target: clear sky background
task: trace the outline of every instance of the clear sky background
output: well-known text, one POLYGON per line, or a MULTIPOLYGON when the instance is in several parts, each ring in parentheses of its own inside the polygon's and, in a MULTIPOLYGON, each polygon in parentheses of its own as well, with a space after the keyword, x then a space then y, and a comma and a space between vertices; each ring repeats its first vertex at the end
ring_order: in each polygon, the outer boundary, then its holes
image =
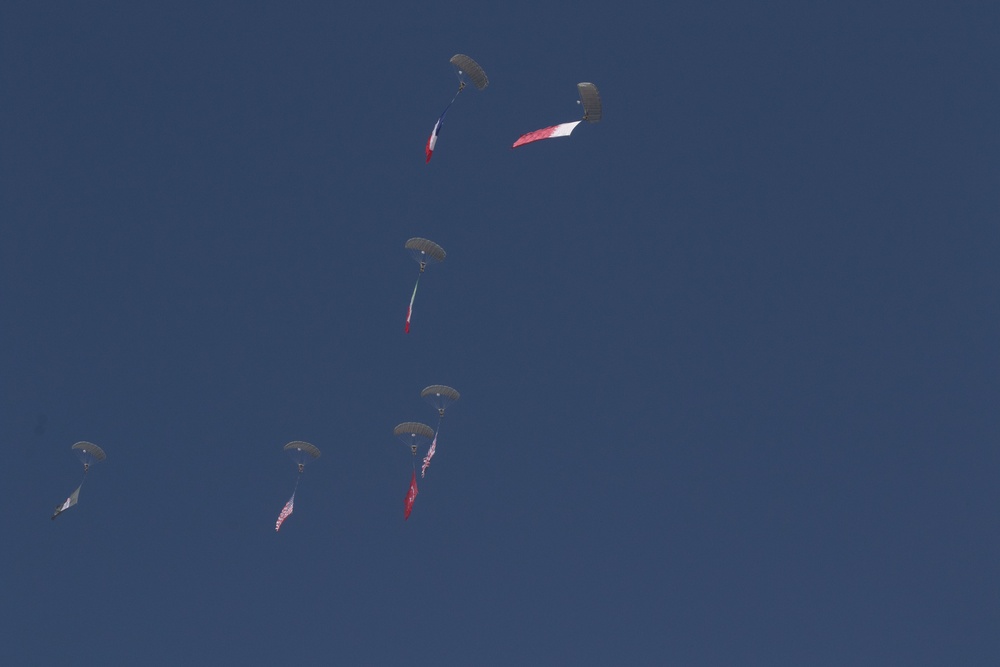
POLYGON ((7 455, 0 495, 0 663, 11 665, 431 664, 742 665, 995 665, 1000 663, 1000 449, 1000 267, 1000 11, 994 2, 886 3, 528 3, 4 3, 0 11, 0 440, 7 455), (436 421, 419 390, 437 382, 460 390, 409 521, 402 520, 412 457, 391 433, 399 421, 436 421), (578 118, 577 82, 599 86, 606 118, 567 137, 509 150, 520 133, 578 118), (487 91, 466 90, 449 112, 431 165, 424 164, 423 143, 457 86, 448 58, 461 52, 478 60, 492 80, 487 91), (421 280, 411 335, 402 326, 417 267, 402 246, 413 235, 434 239, 449 255, 421 280), (300 438, 324 451, 300 483, 294 514, 276 535, 273 524, 297 476, 281 446, 300 438), (51 523, 48 515, 82 478, 69 446, 80 439, 103 446, 109 459, 92 470, 78 505, 51 523))

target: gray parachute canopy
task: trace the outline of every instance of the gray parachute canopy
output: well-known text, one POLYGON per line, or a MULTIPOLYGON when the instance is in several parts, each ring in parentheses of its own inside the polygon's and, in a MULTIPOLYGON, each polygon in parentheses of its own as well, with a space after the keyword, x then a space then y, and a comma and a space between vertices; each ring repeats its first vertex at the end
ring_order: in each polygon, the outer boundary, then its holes
POLYGON ((602 118, 602 108, 600 96, 597 87, 592 83, 582 82, 578 84, 578 90, 582 104, 584 108, 584 120, 593 123, 599 122, 602 118))
POLYGON ((394 430, 394 435, 402 442, 410 447, 413 454, 415 455, 418 447, 431 441, 434 436, 434 431, 428 426, 424 424, 416 422, 405 422, 396 426, 394 430))
POLYGON ((417 237, 408 240, 405 244, 405 248, 409 250, 411 255, 420 265, 422 270, 429 262, 434 262, 438 263, 443 262, 446 256, 446 252, 438 245, 432 241, 417 237))
POLYGON ((421 391, 421 397, 428 401, 434 407, 438 410, 440 416, 443 417, 447 407, 459 400, 460 394, 456 389, 443 385, 431 385, 421 391))
POLYGON ((105 460, 106 456, 105 452, 99 447, 91 442, 81 441, 72 445, 71 448, 73 450, 84 465, 85 471, 89 469, 90 465, 105 460))
POLYGON ((299 441, 292 441, 285 445, 283 449, 287 452, 298 465, 301 471, 305 464, 309 463, 319 458, 321 454, 320 450, 315 446, 307 442, 299 441))
POLYGON ((481 91, 487 87, 489 82, 487 76, 479 64, 467 55, 461 54, 456 54, 449 60, 458 70, 460 77, 467 77, 476 88, 481 91))

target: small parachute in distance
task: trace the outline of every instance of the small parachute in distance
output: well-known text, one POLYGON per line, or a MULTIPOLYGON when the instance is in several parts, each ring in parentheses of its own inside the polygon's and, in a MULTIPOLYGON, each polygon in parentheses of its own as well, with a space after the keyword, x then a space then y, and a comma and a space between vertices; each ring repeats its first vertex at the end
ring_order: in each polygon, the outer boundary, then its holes
POLYGON ((447 254, 438 244, 426 239, 416 237, 410 239, 405 243, 405 247, 420 267, 417 279, 412 293, 407 312, 404 332, 409 334, 413 307, 420 279, 428 264, 443 262, 447 254))
POLYGON ((428 401, 434 407, 438 410, 439 417, 443 418, 447 407, 459 400, 460 394, 456 389, 443 385, 431 385, 421 391, 421 397, 428 401))
POLYGON ((281 510, 275 525, 275 531, 278 532, 286 519, 293 513, 295 496, 298 484, 301 479, 305 466, 321 456, 321 451, 315 446, 305 441, 293 441, 286 444, 283 448, 291 457, 297 465, 298 473, 292 495, 281 510))
POLYGON ((297 465, 299 474, 303 472, 305 465, 317 459, 321 456, 320 450, 312 444, 301 441, 293 441, 285 445, 283 449, 290 455, 297 465))
POLYGON ((451 64, 454 65, 458 73, 461 84, 464 88, 464 77, 468 77, 469 81, 481 92, 488 86, 489 82, 488 78, 481 66, 469 56, 462 54, 455 54, 450 60, 451 64))
POLYGON ((602 107, 601 100, 598 89, 594 84, 587 82, 582 82, 578 84, 578 91, 584 111, 583 119, 591 123, 598 123, 602 118, 602 107))
POLYGON ((425 424, 417 422, 404 422, 395 427, 393 433, 402 443, 410 447, 413 458, 411 480, 405 500, 404 513, 404 520, 408 519, 418 492, 415 471, 415 458, 420 447, 430 441, 434 436, 434 431, 425 424))
POLYGON ((71 448, 84 465, 84 473, 88 472, 91 465, 106 460, 106 453, 98 446, 90 442, 82 441, 74 444, 71 448))
POLYGON ((584 109, 584 114, 582 120, 552 126, 524 134, 515 141, 512 148, 517 147, 545 139, 566 136, 570 136, 574 129, 584 120, 590 123, 598 123, 602 118, 602 105, 598 89, 594 84, 587 82, 582 82, 577 85, 580 98, 580 102, 584 109))
POLYGON ((83 483, 86 479, 90 467, 96 463, 106 460, 106 454, 100 447, 92 443, 84 441, 80 441, 72 445, 71 449, 77 456, 83 464, 84 468, 84 479, 65 501, 56 507, 51 519, 53 520, 63 512, 79 502, 79 497, 83 483))
POLYGON ((405 244, 405 248, 409 250, 412 257, 420 266, 420 271, 423 272, 429 263, 442 263, 446 257, 446 253, 442 247, 432 241, 417 237, 408 240, 405 244))
POLYGON ((466 77, 480 92, 488 86, 488 78, 479 64, 471 58, 463 54, 456 54, 449 61, 454 65, 459 81, 459 88, 452 100, 439 117, 434 126, 425 146, 425 163, 429 163, 435 149, 445 116, 452 105, 457 100, 458 96, 466 86, 466 77))
POLYGON ((434 436, 434 430, 425 424, 417 422, 404 422, 395 427, 393 433, 402 443, 409 446, 413 455, 416 456, 419 447, 431 441, 434 436))
POLYGON ((431 385, 421 391, 421 397, 428 401, 439 413, 438 424, 434 436, 422 463, 421 477, 424 477, 432 459, 435 454, 439 435, 447 407, 459 400, 460 394, 456 389, 443 385, 431 385))

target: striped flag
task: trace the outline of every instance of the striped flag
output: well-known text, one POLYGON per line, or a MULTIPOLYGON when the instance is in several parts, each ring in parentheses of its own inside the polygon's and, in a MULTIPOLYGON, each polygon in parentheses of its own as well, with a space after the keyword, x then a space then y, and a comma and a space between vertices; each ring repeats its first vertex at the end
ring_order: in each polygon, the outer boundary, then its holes
POLYGON ((425 147, 426 163, 429 163, 436 145, 440 128, 444 118, 444 112, 436 122, 425 147))
POLYGON ((294 499, 294 493, 283 507, 276 522, 275 531, 279 531, 284 521, 293 513, 294 499))
POLYGON ((524 134, 513 144, 512 148, 545 139, 558 137, 569 136, 575 128, 581 121, 574 121, 576 122, 565 123, 545 128, 524 134))
POLYGON ((409 518, 415 500, 418 493, 417 483, 415 473, 415 469, 412 475, 410 487, 409 488, 405 500, 404 520, 409 518))
POLYGON ((431 459, 436 451, 436 443, 438 435, 439 434, 435 433, 434 438, 430 446, 426 455, 423 460, 421 478, 425 477, 425 473, 430 464, 431 459))

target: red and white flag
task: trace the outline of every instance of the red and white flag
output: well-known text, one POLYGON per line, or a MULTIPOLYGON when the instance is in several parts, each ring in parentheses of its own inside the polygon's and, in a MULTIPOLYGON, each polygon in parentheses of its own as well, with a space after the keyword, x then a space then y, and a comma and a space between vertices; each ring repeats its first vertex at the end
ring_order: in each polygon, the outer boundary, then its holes
POLYGON ((422 478, 425 477, 425 473, 430 464, 431 459, 436 451, 436 443, 438 435, 439 434, 435 433, 434 438, 430 446, 426 455, 423 460, 421 476, 422 478))
POLYGON ((281 511, 277 520, 275 530, 279 531, 284 521, 293 513, 294 499, 294 492, 281 511))
POLYGON ((415 300, 415 296, 419 285, 419 276, 418 276, 411 298, 407 311, 406 320, 404 331, 405 333, 409 333, 412 314, 413 305, 415 300))
POLYGON ((415 471, 413 471, 410 487, 409 488, 405 500, 404 520, 408 519, 412 510, 414 502, 418 494, 417 482, 416 480, 415 471))
POLYGON ((569 136, 575 128, 581 121, 576 121, 548 127, 524 134, 513 144, 512 148, 545 139, 557 137, 569 136))

